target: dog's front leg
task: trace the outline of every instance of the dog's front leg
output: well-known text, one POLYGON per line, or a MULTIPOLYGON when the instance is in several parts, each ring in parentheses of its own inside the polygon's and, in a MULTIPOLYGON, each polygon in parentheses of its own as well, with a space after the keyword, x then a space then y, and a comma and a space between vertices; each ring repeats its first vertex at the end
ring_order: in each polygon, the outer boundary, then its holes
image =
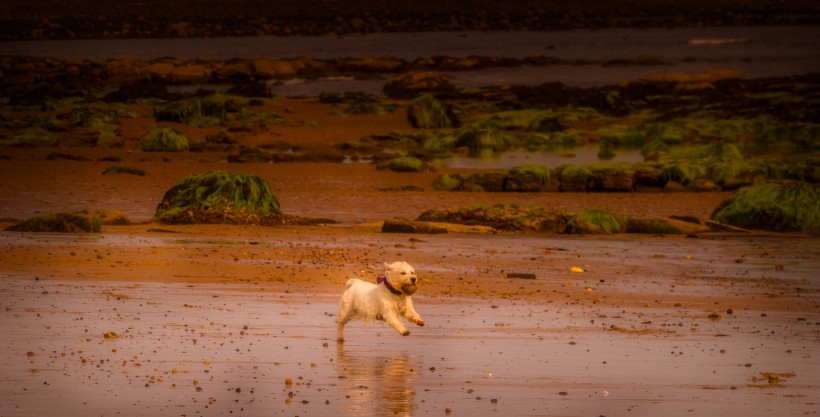
POLYGON ((415 311, 412 300, 408 297, 406 300, 404 315, 406 319, 420 326, 424 326, 424 322, 421 318, 419 314, 415 311))
POLYGON ((407 329, 401 322, 397 314, 391 312, 391 313, 382 315, 383 320, 392 327, 400 334, 403 336, 407 336, 411 333, 407 329))

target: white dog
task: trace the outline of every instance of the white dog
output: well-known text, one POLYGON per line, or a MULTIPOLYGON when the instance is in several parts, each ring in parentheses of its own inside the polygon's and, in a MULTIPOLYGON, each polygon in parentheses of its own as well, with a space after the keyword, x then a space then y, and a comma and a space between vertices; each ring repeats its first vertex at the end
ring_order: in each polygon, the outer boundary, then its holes
POLYGON ((337 341, 343 342, 343 329, 346 323, 355 319, 365 321, 382 320, 394 328, 400 335, 406 336, 410 333, 400 320, 400 315, 420 326, 424 326, 424 322, 415 310, 410 296, 416 292, 419 281, 412 266, 402 261, 389 264, 384 264, 387 269, 384 276, 378 277, 376 284, 353 278, 346 281, 346 289, 341 298, 338 320, 337 341))

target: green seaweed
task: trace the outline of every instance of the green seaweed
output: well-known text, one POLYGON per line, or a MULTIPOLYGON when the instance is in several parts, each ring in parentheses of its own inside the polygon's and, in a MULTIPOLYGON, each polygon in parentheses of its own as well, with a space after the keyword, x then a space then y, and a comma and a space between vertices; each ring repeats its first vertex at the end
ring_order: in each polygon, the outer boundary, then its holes
POLYGON ((413 100, 407 107, 407 119, 413 127, 432 129, 458 127, 459 121, 452 108, 442 103, 431 95, 425 94, 413 100))
POLYGON ((423 163, 420 159, 412 157, 398 157, 400 158, 395 158, 389 161, 387 165, 391 171, 400 172, 420 172, 423 167, 423 163))
POLYGON ((9 227, 5 230, 11 231, 34 232, 69 233, 99 233, 101 230, 101 224, 98 216, 90 214, 86 212, 73 212, 69 213, 58 213, 35 217, 9 227))
POLYGON ((281 214, 278 201, 272 192, 269 183, 262 178, 255 175, 229 173, 222 171, 211 171, 202 174, 185 177, 178 181, 176 185, 167 191, 162 201, 157 208, 155 218, 161 221, 168 219, 179 220, 180 216, 187 212, 198 213, 207 212, 202 216, 208 218, 207 223, 214 223, 213 219, 223 215, 228 218, 253 214, 264 215, 277 215, 281 214))
POLYGON ((784 185, 771 183, 741 189, 719 206, 712 215, 712 219, 719 222, 743 228, 779 231, 810 231, 814 232, 820 230, 820 193, 817 186, 809 184, 794 184, 784 185))
POLYGON ((113 174, 117 174, 121 173, 134 175, 141 176, 145 176, 146 174, 144 170, 138 168, 120 165, 115 165, 108 168, 102 172, 102 175, 113 174))
POLYGON ((173 128, 161 126, 157 126, 150 132, 141 138, 140 143, 140 147, 143 151, 150 152, 176 152, 189 150, 188 140, 183 133, 173 128))
POLYGON ((621 225, 614 215, 606 211, 594 209, 587 209, 573 215, 567 225, 567 232, 571 234, 613 234, 621 232, 621 225))

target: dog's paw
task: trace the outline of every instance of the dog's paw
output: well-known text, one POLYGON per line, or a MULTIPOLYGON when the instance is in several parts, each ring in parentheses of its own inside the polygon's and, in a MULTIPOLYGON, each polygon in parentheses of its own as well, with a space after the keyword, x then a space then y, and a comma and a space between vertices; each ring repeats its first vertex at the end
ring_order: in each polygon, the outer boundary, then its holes
POLYGON ((424 326, 425 324, 423 320, 419 319, 414 321, 418 326, 424 326))
POLYGON ((400 334, 402 334, 402 336, 407 336, 411 333, 407 330, 406 330, 400 334))

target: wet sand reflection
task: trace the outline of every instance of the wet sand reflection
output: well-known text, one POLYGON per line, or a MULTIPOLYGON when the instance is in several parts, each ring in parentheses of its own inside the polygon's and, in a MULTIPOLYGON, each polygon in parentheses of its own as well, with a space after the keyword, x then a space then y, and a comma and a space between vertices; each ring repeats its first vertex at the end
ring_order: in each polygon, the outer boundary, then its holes
POLYGON ((342 390, 345 395, 349 399, 348 414, 354 416, 386 415, 395 416, 412 416, 417 408, 415 386, 414 382, 422 368, 421 358, 413 356, 406 352, 397 352, 393 354, 378 354, 373 346, 350 346, 343 344, 337 344, 337 353, 336 364, 342 390))

